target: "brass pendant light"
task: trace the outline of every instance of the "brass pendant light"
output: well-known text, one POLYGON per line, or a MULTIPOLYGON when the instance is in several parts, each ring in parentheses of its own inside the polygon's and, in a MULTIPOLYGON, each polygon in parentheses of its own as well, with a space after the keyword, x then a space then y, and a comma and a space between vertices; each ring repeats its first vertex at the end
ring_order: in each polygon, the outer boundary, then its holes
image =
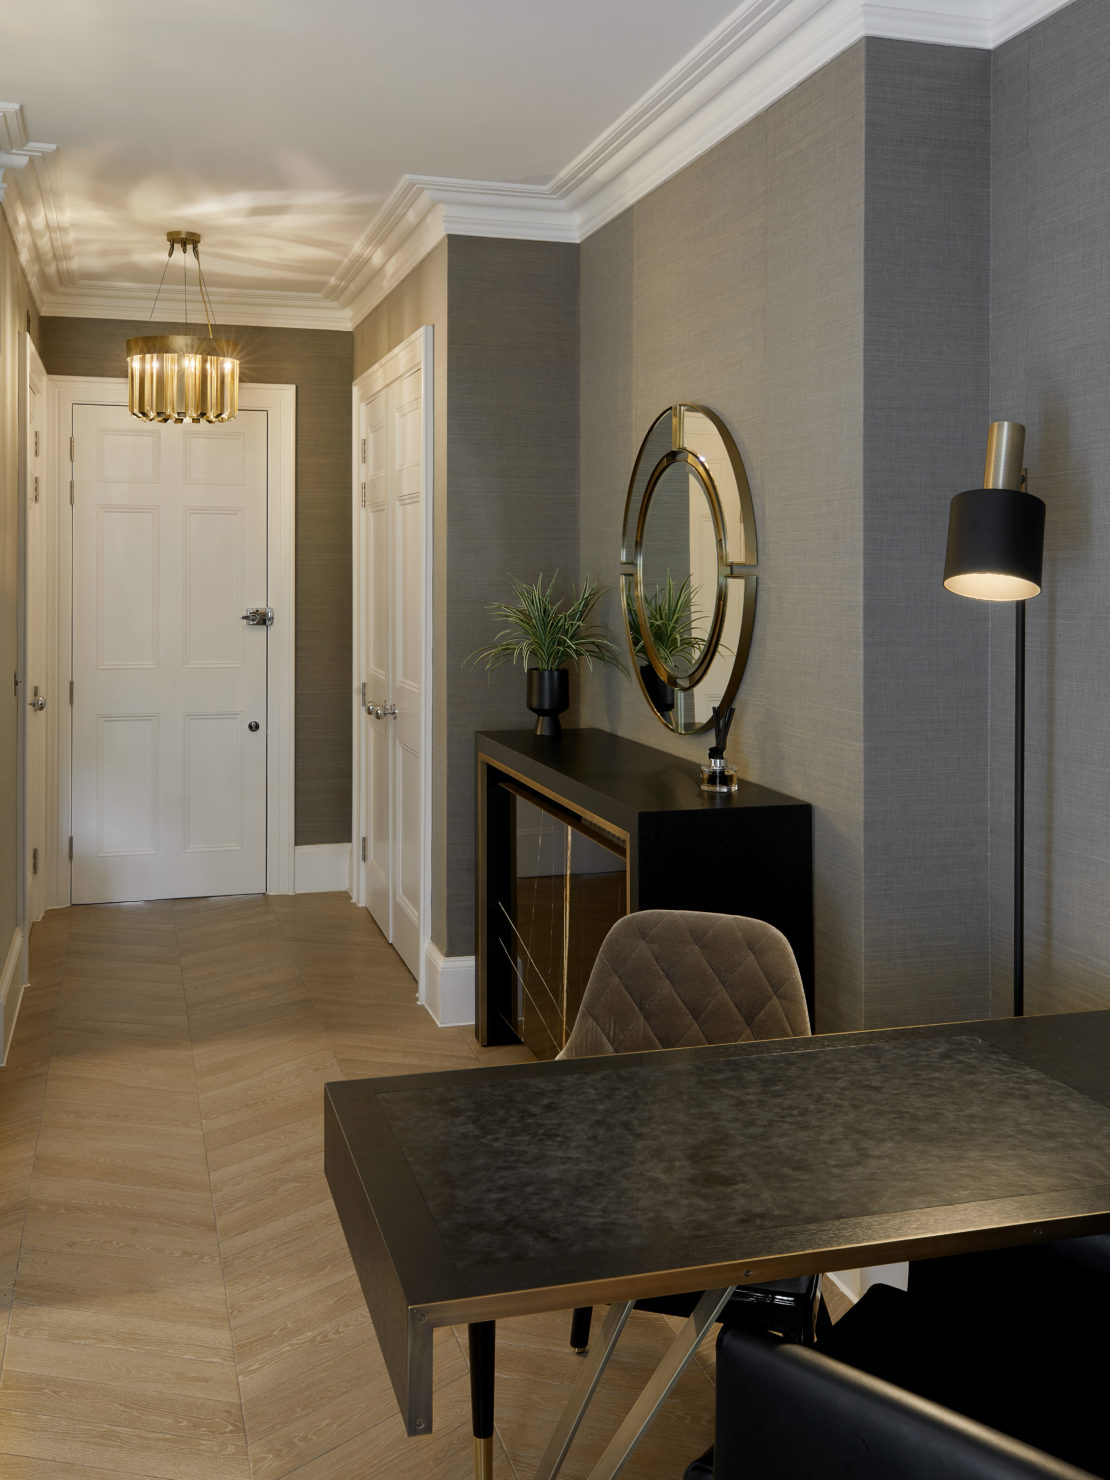
MULTIPOLYGON (((129 408, 132 415, 145 421, 174 422, 194 421, 221 422, 234 418, 238 412, 239 344, 215 338, 212 325, 210 301, 200 265, 199 248, 201 237, 195 232, 167 231, 170 247, 167 261, 151 313, 152 320, 167 270, 179 245, 186 263, 190 247, 196 262, 199 292, 208 328, 208 338, 190 333, 132 338, 127 340, 129 408)), ((186 322, 188 315, 186 282, 186 322)))

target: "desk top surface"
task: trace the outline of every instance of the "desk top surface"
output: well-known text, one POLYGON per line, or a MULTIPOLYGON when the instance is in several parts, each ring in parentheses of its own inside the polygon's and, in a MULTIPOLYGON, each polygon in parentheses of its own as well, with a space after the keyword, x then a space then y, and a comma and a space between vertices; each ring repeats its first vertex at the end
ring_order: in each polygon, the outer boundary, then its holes
POLYGON ((571 801, 606 812, 608 803, 630 818, 642 813, 733 811, 757 807, 803 807, 807 803, 744 779, 736 792, 716 794, 701 790, 698 767, 705 759, 709 741, 691 746, 687 755, 669 753, 596 728, 566 729, 557 737, 536 736, 533 731, 477 732, 476 750, 511 772, 546 785, 571 801))
POLYGON ((438 1324, 830 1269, 1110 1228, 1110 1012, 850 1034, 329 1084, 327 1155, 352 1163, 407 1307, 438 1324))

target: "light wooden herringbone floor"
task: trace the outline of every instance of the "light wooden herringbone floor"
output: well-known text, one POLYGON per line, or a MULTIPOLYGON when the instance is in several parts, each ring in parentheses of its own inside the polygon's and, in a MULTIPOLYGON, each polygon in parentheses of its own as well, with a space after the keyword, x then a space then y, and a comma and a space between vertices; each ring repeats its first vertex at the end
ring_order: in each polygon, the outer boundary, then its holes
MULTIPOLYGON (((413 981, 365 913, 339 895, 258 897, 74 908, 50 913, 33 929, 31 978, 0 1087, 0 1471, 5 1480, 104 1480, 108 1474, 163 1480, 467 1480, 472 1473, 465 1330, 438 1332, 434 1434, 407 1439, 322 1173, 322 1084, 331 1079, 494 1064, 530 1055, 523 1049, 480 1050, 469 1029, 439 1029, 416 1003, 413 981)), ((530 1477, 577 1369, 566 1312, 498 1324, 496 1480, 530 1477)), ((642 1480, 676 1480, 713 1430, 710 1348, 689 1369, 624 1474, 642 1480)), ((583 1477, 666 1345, 671 1330, 662 1317, 635 1313, 563 1472, 583 1477)))

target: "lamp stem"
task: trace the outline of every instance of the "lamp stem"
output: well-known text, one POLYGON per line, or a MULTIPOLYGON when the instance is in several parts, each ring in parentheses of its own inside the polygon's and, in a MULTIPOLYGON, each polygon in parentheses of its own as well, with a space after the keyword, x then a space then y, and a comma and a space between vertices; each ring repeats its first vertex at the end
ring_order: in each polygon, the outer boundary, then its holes
POLYGON ((1014 838, 1013 1015, 1024 1016, 1024 811, 1025 789, 1025 644, 1026 622, 1025 601, 1016 601, 1015 606, 1015 751, 1014 774, 1014 838))

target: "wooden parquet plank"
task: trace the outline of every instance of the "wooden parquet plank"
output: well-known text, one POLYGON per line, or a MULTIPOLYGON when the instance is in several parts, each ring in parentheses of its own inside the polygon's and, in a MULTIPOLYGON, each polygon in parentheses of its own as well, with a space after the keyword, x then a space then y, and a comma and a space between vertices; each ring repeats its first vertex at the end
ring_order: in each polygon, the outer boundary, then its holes
MULTIPOLYGON (((424 1439, 406 1437, 322 1172, 322 1085, 345 1075, 399 1074, 528 1060, 521 1046, 481 1050, 467 1028, 438 1028, 416 1000, 415 983, 367 914, 336 894, 163 902, 52 911, 32 934, 32 978, 0 1089, 0 1470, 5 1480, 103 1480, 110 1475, 176 1480, 465 1480, 472 1470, 465 1332, 437 1331, 435 1432, 424 1439)), ((578 1366, 567 1345, 569 1312, 500 1325, 494 1480, 524 1480, 537 1459, 578 1366)), ((625 1472, 633 1480, 672 1480, 708 1440, 712 1425, 712 1359, 701 1354, 625 1472)), ((569 1462, 568 1477, 584 1474, 671 1334, 662 1317, 635 1317, 569 1462)))

